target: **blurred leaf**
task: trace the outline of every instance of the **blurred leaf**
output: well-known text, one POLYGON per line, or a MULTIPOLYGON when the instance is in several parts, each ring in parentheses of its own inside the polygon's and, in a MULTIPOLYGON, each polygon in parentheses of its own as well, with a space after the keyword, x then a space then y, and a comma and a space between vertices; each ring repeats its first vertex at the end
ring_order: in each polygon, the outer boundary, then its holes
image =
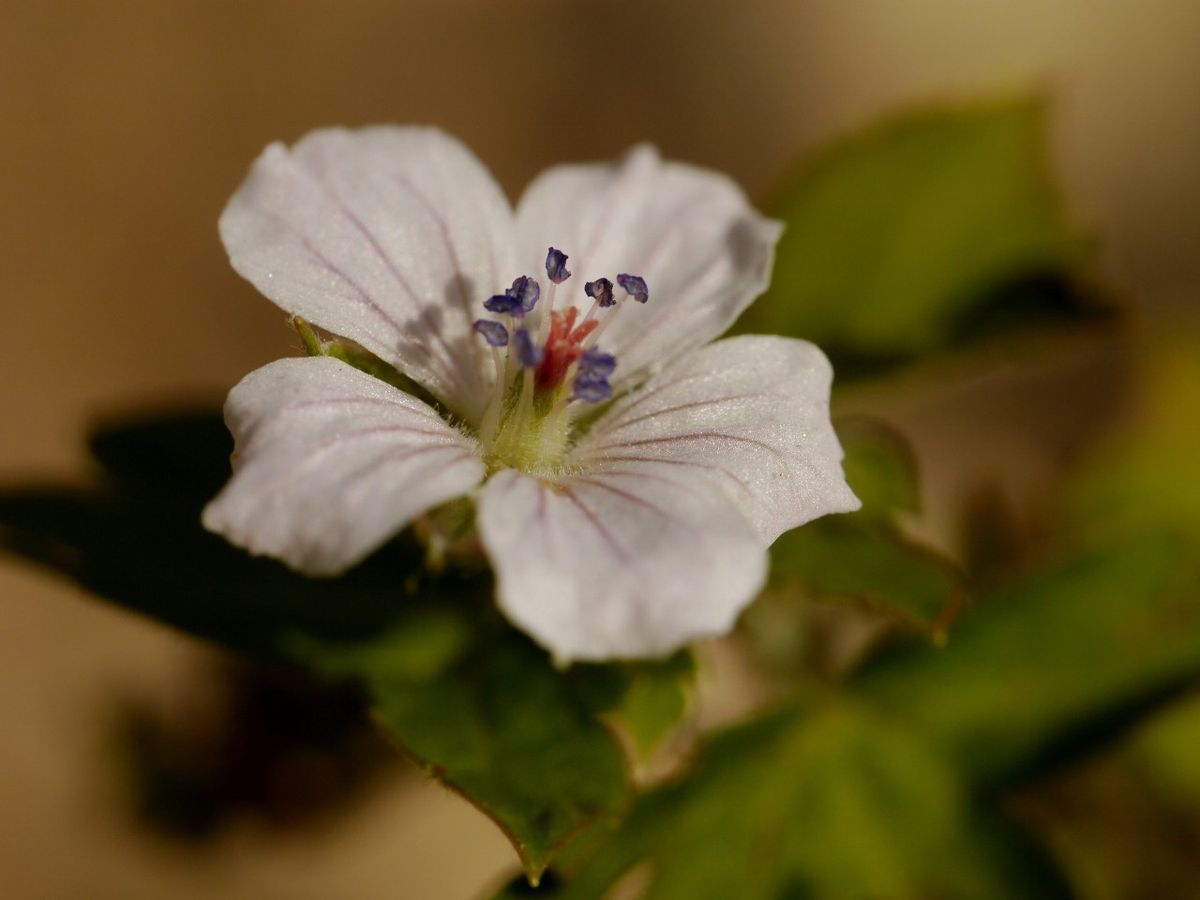
POLYGON ((975 331, 973 320, 1002 320, 996 309, 1009 302, 1022 311, 1021 325, 1044 320, 1043 309, 1058 318, 1071 314, 1080 301, 1052 278, 1021 282, 1023 277, 1070 270, 1080 256, 1081 242, 1068 223, 1046 165, 1043 106, 1034 100, 1023 100, 913 113, 836 144, 804 166, 779 194, 771 212, 787 224, 778 248, 771 290, 749 312, 741 328, 788 334, 816 341, 839 363, 851 360, 896 360, 940 347, 960 333, 975 331))
MULTIPOLYGON (((1170 529, 1188 557, 1180 571, 1200 569, 1200 483, 1200 340, 1200 329, 1194 319, 1151 323, 1138 338, 1139 375, 1134 386, 1133 414, 1077 479, 1070 494, 1067 521, 1074 538, 1086 546, 1108 546, 1153 528, 1170 529)), ((1200 754, 1200 699, 1194 695, 1155 718, 1130 741, 1128 757, 1144 776, 1143 791, 1156 794, 1172 808, 1192 815, 1193 839, 1200 838, 1200 754)), ((1200 576, 1193 590, 1200 595, 1200 576)))
POLYGON ((1178 798, 1157 796, 1152 786, 1119 754, 1104 754, 1026 787, 1006 802, 1006 807, 1041 836, 1079 892, 1089 900, 1197 900, 1200 896, 1200 823, 1196 819, 1196 808, 1162 802, 1178 798))
POLYGON ((1058 898, 1070 895, 1037 853, 999 820, 981 811, 935 751, 888 721, 843 703, 811 710, 793 710, 724 732, 706 747, 694 772, 682 783, 644 795, 621 831, 599 840, 591 856, 578 860, 554 898, 595 898, 628 876, 645 889, 635 894, 648 900, 803 897, 818 900, 898 900, 920 897, 970 898, 979 900, 1058 898))
POLYGON ((89 438, 89 451, 114 480, 121 491, 162 504, 175 500, 189 507, 208 502, 224 484, 230 473, 229 459, 233 449, 232 437, 218 415, 207 409, 173 412, 105 425, 95 428, 89 438))
POLYGON ((772 550, 776 573, 782 579, 796 579, 809 599, 840 603, 852 603, 897 619, 911 628, 942 636, 960 593, 960 576, 949 561, 904 539, 892 529, 874 523, 828 521, 783 535, 772 550))
POLYGON ((387 592, 382 591, 384 571, 397 564, 402 572, 416 548, 391 547, 377 560, 337 581, 321 582, 306 579, 269 560, 251 558, 200 528, 196 506, 185 517, 177 500, 157 502, 101 492, 48 487, 19 489, 0 494, 0 546, 69 576, 93 593, 183 630, 264 659, 280 661, 279 639, 290 631, 349 638, 373 635, 395 618, 397 609, 395 581, 387 592))
POLYGON ((851 685, 852 689, 923 729, 947 751, 954 764, 976 781, 1010 780, 1091 750, 1200 676, 1200 563, 1190 543, 1168 532, 1149 534, 1048 569, 996 590, 958 624, 945 650, 912 644, 875 658, 851 685))
POLYGON ((914 511, 919 507, 915 464, 902 438, 880 424, 866 420, 838 422, 838 432, 846 452, 844 466, 848 482, 864 504, 861 510, 851 514, 827 517, 782 535, 771 548, 773 585, 777 589, 790 587, 810 599, 840 603, 849 602, 898 619, 909 626, 940 636, 961 600, 962 578, 954 564, 944 557, 907 539, 896 522, 897 513, 914 511))
POLYGON ((843 467, 847 480, 863 504, 862 512, 866 517, 892 522, 897 513, 910 513, 919 511, 920 506, 917 463, 908 444, 900 434, 878 421, 861 418, 839 419, 835 425, 845 453, 843 467))
MULTIPOLYGON (((362 685, 375 708, 379 724, 431 772, 491 816, 510 837, 534 879, 560 845, 595 818, 614 818, 627 803, 628 777, 620 744, 596 716, 619 706, 639 672, 620 666, 579 666, 566 673, 555 670, 546 654, 505 623, 491 604, 492 580, 486 571, 425 574, 422 547, 400 538, 340 579, 307 579, 272 561, 250 557, 200 527, 200 508, 228 475, 229 439, 218 416, 186 415, 148 419, 96 434, 91 443, 113 482, 99 489, 28 488, 0 493, 0 546, 69 576, 100 596, 184 630, 268 661, 303 665, 362 685)), ((636 712, 645 734, 666 726, 666 711, 636 712)))
POLYGON ((1200 746, 1200 694, 1195 694, 1150 722, 1133 740, 1129 748, 1130 759, 1162 798, 1178 809, 1188 811, 1197 827, 1197 836, 1200 837, 1200 755, 1197 751, 1200 746))
POLYGON ((1200 339, 1186 328, 1174 328, 1170 335, 1158 334, 1147 343, 1142 405, 1132 427, 1091 463, 1074 486, 1064 522, 1068 547, 1059 561, 995 589, 980 599, 979 609, 961 622, 944 652, 913 645, 875 659, 859 679, 855 688, 929 729, 975 779, 1007 780, 1094 749, 1200 678, 1200 471, 1196 400, 1200 393, 1200 339))
POLYGON ((993 478, 978 483, 968 491, 960 503, 958 537, 962 562, 972 588, 994 584, 1018 569, 1025 557, 1036 554, 1038 537, 1026 532, 1019 521, 1010 499, 997 479, 993 478))
POLYGON ((561 896, 562 885, 554 870, 548 870, 539 884, 535 886, 530 884, 528 879, 522 874, 511 878, 498 892, 492 895, 492 900, 516 900, 516 898, 537 898, 537 900, 553 900, 561 896))
POLYGON ((1140 338, 1141 375, 1135 391, 1137 406, 1134 420, 1088 466, 1076 481, 1070 498, 1069 525, 1084 540, 1094 544, 1120 540, 1126 535, 1168 523, 1189 535, 1200 549, 1200 414, 1200 329, 1194 322, 1159 323, 1140 338))
POLYGON ((393 749, 367 717, 360 691, 350 684, 324 685, 302 671, 255 665, 233 658, 207 658, 182 689, 172 692, 172 703, 123 694, 113 724, 114 743, 128 768, 126 778, 139 819, 162 835, 193 841, 211 840, 252 816, 255 826, 278 830, 307 827, 358 802, 399 760, 393 749))
POLYGON ((629 685, 612 716, 628 731, 638 758, 644 760, 649 758, 660 744, 685 716, 690 705, 696 670, 694 656, 686 649, 661 662, 626 663, 629 685))

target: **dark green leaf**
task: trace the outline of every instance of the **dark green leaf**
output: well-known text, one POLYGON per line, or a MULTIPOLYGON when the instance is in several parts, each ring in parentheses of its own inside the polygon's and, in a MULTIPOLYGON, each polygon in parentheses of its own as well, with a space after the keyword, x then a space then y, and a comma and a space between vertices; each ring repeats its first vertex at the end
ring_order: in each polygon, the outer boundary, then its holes
POLYGON ((143 415, 132 421, 125 420, 94 429, 88 442, 91 453, 113 479, 122 492, 160 503, 175 501, 193 508, 213 497, 229 477, 233 441, 220 416, 208 408, 189 411, 174 411, 143 415))
POLYGON ((836 429, 845 453, 843 467, 847 480, 862 503, 862 515, 876 519, 894 521, 896 514, 918 512, 920 507, 917 463, 909 446, 902 436, 879 421, 863 417, 837 419, 836 429))
POLYGON ((893 529, 868 522, 859 522, 824 521, 782 536, 772 550, 776 576, 783 584, 792 579, 808 598, 826 602, 851 603, 894 618, 912 628, 942 636, 961 596, 961 576, 948 560, 903 538, 893 529))
POLYGON ((614 712, 614 717, 627 731, 632 741, 634 749, 640 759, 647 759, 687 713, 691 699, 695 673, 695 659, 689 651, 683 650, 664 661, 629 664, 625 667, 629 678, 629 685, 614 712))
POLYGON ((805 897, 823 900, 897 900, 920 897, 971 898, 975 900, 1058 898, 1069 894, 1038 854, 998 819, 982 811, 935 750, 888 720, 837 702, 811 711, 794 710, 726 732, 705 749, 695 770, 680 784, 645 795, 621 831, 599 840, 591 855, 577 861, 555 898, 596 898, 627 876, 644 887, 644 900, 805 897))
POLYGON ((1168 523, 1190 536, 1200 550, 1200 395, 1200 329, 1195 322, 1158 323, 1145 333, 1135 351, 1140 367, 1133 399, 1134 417, 1087 466, 1071 487, 1068 525, 1081 540, 1094 545, 1122 540, 1124 536, 1168 523))
POLYGON ((405 750, 435 776, 490 816, 512 840, 532 880, 536 881, 555 852, 578 831, 597 818, 614 821, 628 801, 628 780, 623 755, 612 734, 594 717, 591 707, 573 690, 573 680, 552 668, 545 653, 505 625, 485 629, 481 637, 478 618, 461 604, 447 608, 446 599, 401 624, 395 634, 363 646, 306 644, 296 649, 308 664, 332 674, 361 678, 367 689, 379 723, 402 743, 405 750))
POLYGON ((1178 810, 1186 810, 1194 819, 1200 811, 1200 763, 1196 751, 1200 744, 1200 692, 1194 694, 1156 718, 1130 743, 1129 756, 1145 779, 1169 803, 1178 810))
POLYGON ((840 362, 850 359, 897 359, 934 349, 971 327, 971 318, 983 314, 995 320, 997 300, 1018 298, 1028 320, 1030 294, 1047 295, 1046 307, 1062 306, 1063 291, 1044 289, 1055 281, 1027 282, 1044 288, 996 292, 1018 278, 1068 270, 1080 256, 1081 243, 1067 222, 1045 165, 1043 109, 1038 102, 1022 101, 913 113, 833 146, 803 167, 781 192, 771 212, 786 222, 769 294, 752 307, 741 328, 795 335, 815 341, 840 362))
POLYGON ((49 487, 17 489, 0 494, 0 546, 71 577, 93 593, 188 632, 262 658, 280 660, 279 639, 290 630, 327 637, 366 638, 387 627, 397 614, 395 582, 386 574, 408 570, 419 557, 416 548, 399 545, 337 582, 306 579, 271 561, 249 557, 199 527, 199 509, 174 498, 156 502, 123 494, 49 487))
POLYGON ((853 684, 853 689, 928 732, 975 781, 1007 780, 1088 750, 1200 676, 1200 565, 1191 543, 1169 532, 1143 536, 1040 572, 993 592, 959 623, 945 649, 911 645, 876 658, 853 684))

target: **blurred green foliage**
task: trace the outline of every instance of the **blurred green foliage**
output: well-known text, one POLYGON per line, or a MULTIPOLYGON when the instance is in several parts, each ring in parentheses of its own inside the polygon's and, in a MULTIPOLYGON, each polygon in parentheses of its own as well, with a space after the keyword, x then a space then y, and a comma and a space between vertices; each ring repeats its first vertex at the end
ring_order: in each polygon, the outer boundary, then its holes
POLYGON ((1069 500, 1072 532, 1081 540, 1102 543, 1151 528, 1170 527, 1200 543, 1200 335, 1200 325, 1186 320, 1150 323, 1137 339, 1138 410, 1135 427, 1112 439, 1085 468, 1080 478, 1072 486, 1069 500))
POLYGON ((767 211, 785 223, 769 294, 750 308, 739 327, 747 330, 803 336, 823 347, 837 363, 900 360, 943 348, 984 319, 1006 319, 991 307, 1020 301, 1021 315, 1014 325, 1025 329, 1036 321, 1081 314, 1091 306, 1081 294, 1061 290, 1062 278, 1080 261, 1084 245, 1053 186, 1046 159, 1044 104, 1020 98, 1009 101, 909 113, 840 142, 805 160, 776 193, 767 211), (1023 280, 1033 276, 1053 276, 1038 289, 1023 280))
POLYGON ((898 720, 854 703, 813 701, 724 732, 712 740, 684 782, 646 794, 621 829, 597 847, 582 868, 569 874, 553 898, 597 898, 630 874, 645 884, 643 898, 725 898, 831 897, 870 900, 874 898, 945 897, 993 900, 1069 897, 1052 869, 1012 826, 979 807, 957 773, 937 752, 898 720))
POLYGON ((846 453, 844 465, 847 480, 863 504, 858 512, 825 518, 782 535, 772 547, 772 586, 776 599, 789 596, 801 602, 850 603, 894 617, 899 622, 940 639, 963 598, 963 577, 952 560, 907 538, 898 517, 919 510, 916 465, 902 438, 879 423, 860 419, 837 422, 839 435, 846 453))

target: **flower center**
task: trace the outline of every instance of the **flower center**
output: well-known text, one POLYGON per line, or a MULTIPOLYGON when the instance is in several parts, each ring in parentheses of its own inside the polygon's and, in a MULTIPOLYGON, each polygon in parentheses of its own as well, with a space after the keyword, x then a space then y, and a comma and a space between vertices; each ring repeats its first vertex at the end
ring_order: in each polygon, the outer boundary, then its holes
POLYGON ((495 372, 494 390, 478 432, 490 470, 509 467, 536 474, 558 472, 571 442, 571 425, 580 404, 597 404, 609 400, 613 392, 609 379, 617 367, 616 358, 597 347, 598 340, 630 298, 643 305, 649 299, 645 279, 624 273, 616 276, 616 286, 606 277, 585 284, 584 292, 593 302, 581 321, 579 310, 572 305, 562 312, 554 310, 556 288, 572 275, 566 268, 567 255, 551 247, 545 260, 549 285, 541 321, 532 331, 524 320, 542 298, 540 284, 529 275, 516 278, 509 289, 484 301, 485 309, 503 319, 479 319, 472 327, 490 348, 495 372))

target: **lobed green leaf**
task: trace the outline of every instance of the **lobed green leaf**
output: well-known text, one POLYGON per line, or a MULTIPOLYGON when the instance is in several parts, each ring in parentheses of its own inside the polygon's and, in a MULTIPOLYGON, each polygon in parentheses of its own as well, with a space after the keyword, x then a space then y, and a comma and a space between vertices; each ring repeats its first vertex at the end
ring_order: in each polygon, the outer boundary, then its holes
POLYGON ((1082 313, 1090 303, 1062 289, 1055 279, 1030 277, 1069 272, 1081 257, 1082 244, 1066 217, 1046 166, 1043 107, 1038 101, 1020 100, 911 113, 836 144, 805 163, 779 192, 769 211, 787 225, 778 247, 771 289, 748 313, 740 328, 799 336, 820 344, 837 362, 902 359, 943 346, 985 318, 996 320, 995 305, 1019 307, 1023 324, 1082 313))

